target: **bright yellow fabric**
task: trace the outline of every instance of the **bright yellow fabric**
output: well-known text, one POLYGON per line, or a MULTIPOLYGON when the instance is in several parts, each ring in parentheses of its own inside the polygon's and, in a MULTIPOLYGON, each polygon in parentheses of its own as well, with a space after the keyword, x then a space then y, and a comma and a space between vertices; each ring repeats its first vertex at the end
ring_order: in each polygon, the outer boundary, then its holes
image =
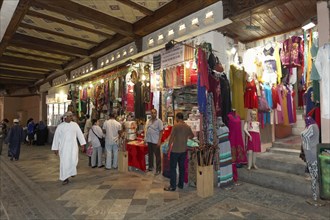
POLYGON ((281 63, 279 50, 280 48, 280 44, 278 43, 276 43, 275 52, 274 50, 275 56, 276 65, 277 71, 277 83, 279 84, 281 83, 282 73, 281 63))
POLYGON ((238 68, 234 65, 230 65, 230 85, 232 93, 232 108, 236 109, 236 111, 240 116, 242 120, 244 120, 246 115, 244 107, 244 90, 245 80, 246 74, 244 70, 238 68))

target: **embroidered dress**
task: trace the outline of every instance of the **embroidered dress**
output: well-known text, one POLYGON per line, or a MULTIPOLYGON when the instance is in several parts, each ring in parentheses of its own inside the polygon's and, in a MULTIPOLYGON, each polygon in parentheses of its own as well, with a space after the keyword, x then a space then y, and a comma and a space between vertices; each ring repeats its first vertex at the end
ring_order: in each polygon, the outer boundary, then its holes
POLYGON ((240 116, 236 113, 232 112, 228 114, 228 121, 229 135, 229 139, 231 147, 232 155, 233 162, 237 164, 247 164, 247 161, 246 152, 244 148, 244 144, 242 134, 241 120, 240 116))
POLYGON ((218 187, 224 187, 229 185, 233 183, 232 159, 230 143, 228 137, 229 128, 225 126, 219 126, 217 129, 218 146, 219 152, 220 163, 219 168, 217 172, 218 183, 218 187))

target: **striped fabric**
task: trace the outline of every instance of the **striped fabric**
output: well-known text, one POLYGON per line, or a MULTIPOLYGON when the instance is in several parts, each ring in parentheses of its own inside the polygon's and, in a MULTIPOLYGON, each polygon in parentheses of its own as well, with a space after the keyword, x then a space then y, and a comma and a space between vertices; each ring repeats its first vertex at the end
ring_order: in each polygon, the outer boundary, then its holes
POLYGON ((219 187, 225 187, 231 185, 233 182, 232 158, 230 143, 228 137, 229 133, 229 129, 225 125, 217 128, 217 136, 218 142, 219 156, 220 164, 217 172, 218 186, 219 187))

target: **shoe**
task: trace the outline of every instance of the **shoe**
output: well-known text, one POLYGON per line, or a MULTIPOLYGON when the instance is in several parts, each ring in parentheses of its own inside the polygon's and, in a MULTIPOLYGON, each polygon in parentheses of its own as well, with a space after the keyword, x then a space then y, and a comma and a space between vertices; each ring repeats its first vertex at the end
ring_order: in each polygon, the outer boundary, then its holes
POLYGON ((12 156, 10 160, 13 161, 13 157, 12 156))
MULTIPOLYGON (((104 167, 104 165, 103 165, 99 166, 97 167, 100 168, 104 167)), ((96 167, 96 166, 95 165, 95 167, 96 167)))
POLYGON ((96 168, 98 166, 93 166, 90 168, 96 168))
POLYGON ((150 172, 154 170, 151 168, 148 169, 149 173, 150 172))
POLYGON ((109 168, 105 167, 106 170, 111 170, 111 168, 109 168))
POLYGON ((166 187, 165 186, 164 191, 175 191, 177 189, 170 187, 166 187))
POLYGON ((63 185, 65 185, 69 183, 69 179, 67 179, 63 181, 62 184, 63 185))
POLYGON ((183 189, 185 187, 181 186, 178 186, 179 189, 183 189))
POLYGON ((155 176, 159 175, 160 173, 160 171, 157 171, 155 174, 155 176))

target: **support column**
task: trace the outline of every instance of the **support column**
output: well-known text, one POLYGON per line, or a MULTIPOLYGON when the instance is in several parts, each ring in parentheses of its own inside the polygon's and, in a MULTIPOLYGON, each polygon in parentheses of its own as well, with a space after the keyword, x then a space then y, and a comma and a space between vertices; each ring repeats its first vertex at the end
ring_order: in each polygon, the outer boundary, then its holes
MULTIPOLYGON (((317 16, 318 20, 319 42, 319 46, 323 46, 326 43, 330 42, 330 27, 329 18, 330 20, 329 12, 328 1, 318 1, 317 4, 317 16)), ((329 132, 330 130, 330 119, 321 118, 321 131, 322 143, 330 143, 330 136, 329 132)), ((320 87, 320 97, 324 96, 323 95, 327 96, 330 94, 325 94, 323 90, 320 87)), ((330 103, 324 103, 320 102, 322 108, 323 104, 326 108, 330 108, 330 103)), ((330 84, 330 80, 325 82, 321 80, 320 82, 321 84, 323 83, 330 84)))
POLYGON ((47 111, 46 98, 46 94, 47 93, 43 92, 41 93, 40 94, 39 112, 39 122, 40 120, 44 121, 45 124, 47 124, 47 111))

